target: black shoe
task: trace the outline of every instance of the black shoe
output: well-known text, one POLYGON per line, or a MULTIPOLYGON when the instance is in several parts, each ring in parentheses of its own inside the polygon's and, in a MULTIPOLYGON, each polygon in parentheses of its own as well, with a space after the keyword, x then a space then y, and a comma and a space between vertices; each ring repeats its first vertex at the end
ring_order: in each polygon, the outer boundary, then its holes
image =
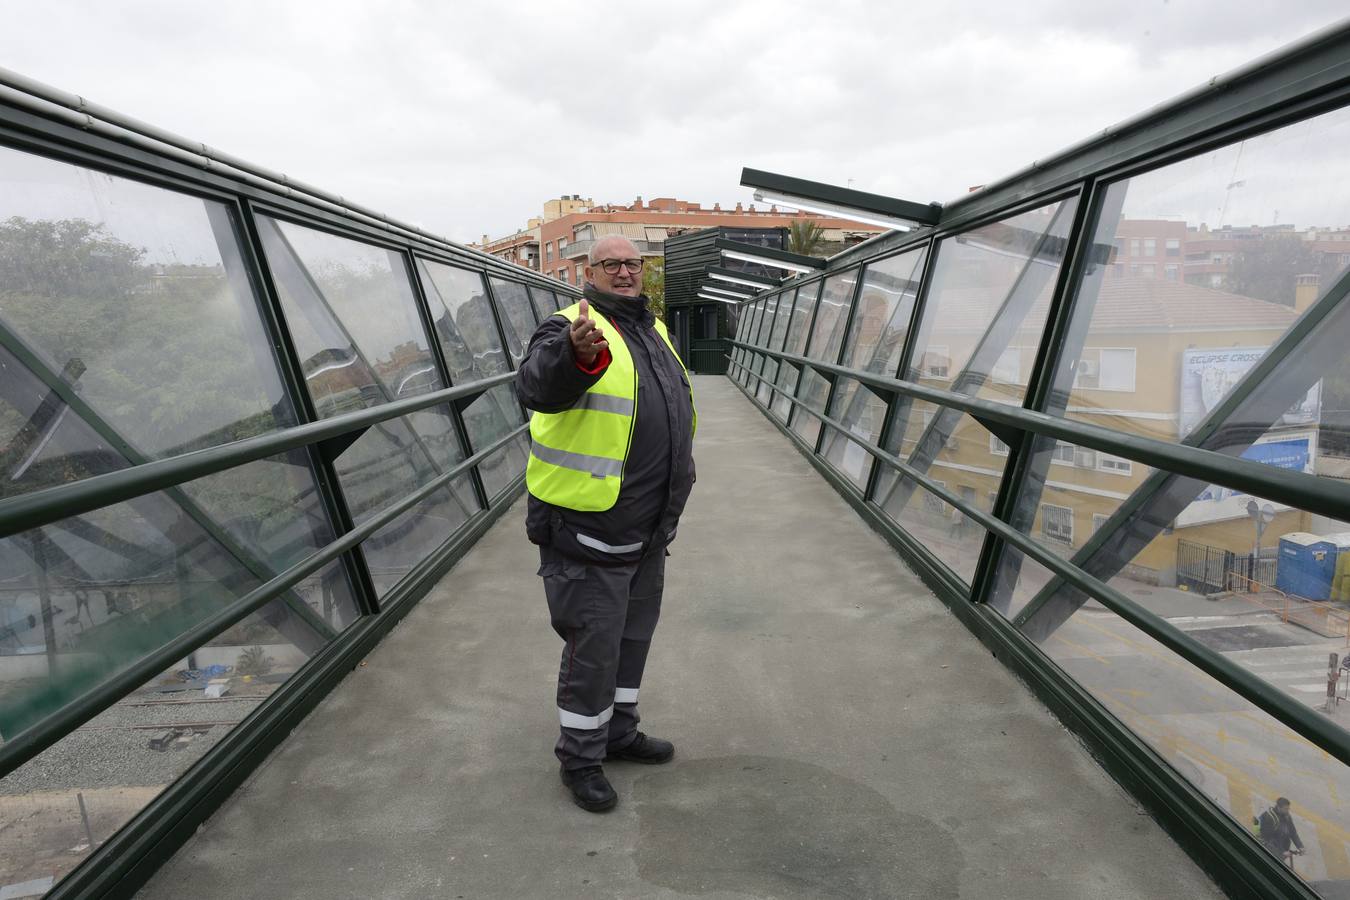
POLYGON ((624 760, 647 764, 662 764, 670 761, 674 755, 674 748, 671 742, 651 737, 639 731, 635 740, 623 749, 608 749, 606 760, 624 760))
POLYGON ((574 770, 560 769, 561 781, 570 789, 575 803, 582 808, 591 812, 600 812, 613 808, 617 802, 617 795, 606 778, 601 767, 597 765, 574 770))

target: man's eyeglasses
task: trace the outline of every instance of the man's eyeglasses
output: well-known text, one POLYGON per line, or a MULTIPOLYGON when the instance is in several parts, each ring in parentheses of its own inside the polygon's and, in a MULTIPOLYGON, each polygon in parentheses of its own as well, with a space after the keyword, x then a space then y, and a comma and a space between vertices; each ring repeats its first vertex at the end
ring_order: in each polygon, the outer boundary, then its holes
POLYGON ((642 271, 644 264, 644 259, 638 258, 634 259, 604 259, 592 264, 601 267, 605 273, 612 275, 617 274, 621 268, 626 269, 629 274, 636 274, 642 271))

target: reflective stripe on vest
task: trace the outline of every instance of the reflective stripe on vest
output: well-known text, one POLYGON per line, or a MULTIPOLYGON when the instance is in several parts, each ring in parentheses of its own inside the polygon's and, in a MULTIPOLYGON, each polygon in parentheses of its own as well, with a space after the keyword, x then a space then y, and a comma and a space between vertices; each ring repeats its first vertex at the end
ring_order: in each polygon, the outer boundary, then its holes
MULTIPOLYGON (((590 314, 608 341, 611 360, 602 376, 570 409, 557 413, 535 412, 530 421, 532 444, 527 469, 527 487, 531 494, 552 505, 580 511, 604 511, 613 507, 619 494, 637 412, 637 370, 622 333, 592 307, 590 314)), ((579 314, 579 302, 556 313, 572 323, 579 314)), ((658 318, 655 329, 678 360, 663 323, 658 318)))

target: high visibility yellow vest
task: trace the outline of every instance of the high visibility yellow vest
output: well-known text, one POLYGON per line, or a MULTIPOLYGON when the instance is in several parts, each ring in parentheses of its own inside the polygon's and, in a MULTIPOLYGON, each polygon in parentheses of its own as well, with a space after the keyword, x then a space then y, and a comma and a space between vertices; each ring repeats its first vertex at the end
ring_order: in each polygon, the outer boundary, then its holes
MULTIPOLYGON (((601 378, 569 409, 559 413, 536 412, 530 420, 531 452, 527 465, 527 488, 531 494, 552 505, 580 511, 604 511, 613 507, 618 498, 632 438, 637 409, 638 373, 621 333, 592 306, 590 316, 603 331, 612 359, 601 378)), ((688 381, 688 371, 671 343, 664 323, 657 318, 655 328, 680 364, 688 381)), ((579 302, 556 313, 572 323, 579 315, 579 302)), ((694 411, 694 430, 698 422, 694 411)))

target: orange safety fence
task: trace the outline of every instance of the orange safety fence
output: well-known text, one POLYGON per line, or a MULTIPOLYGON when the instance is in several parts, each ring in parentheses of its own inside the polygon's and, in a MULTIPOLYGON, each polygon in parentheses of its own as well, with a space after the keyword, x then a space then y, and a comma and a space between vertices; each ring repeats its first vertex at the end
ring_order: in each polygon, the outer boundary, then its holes
POLYGON ((1236 592, 1234 596, 1248 601, 1280 616, 1283 622, 1299 625, 1327 637, 1342 637, 1346 639, 1346 645, 1350 647, 1350 610, 1326 601, 1318 602, 1287 593, 1270 585, 1264 584, 1239 573, 1230 572, 1228 576, 1240 584, 1246 583, 1245 592, 1236 592))

